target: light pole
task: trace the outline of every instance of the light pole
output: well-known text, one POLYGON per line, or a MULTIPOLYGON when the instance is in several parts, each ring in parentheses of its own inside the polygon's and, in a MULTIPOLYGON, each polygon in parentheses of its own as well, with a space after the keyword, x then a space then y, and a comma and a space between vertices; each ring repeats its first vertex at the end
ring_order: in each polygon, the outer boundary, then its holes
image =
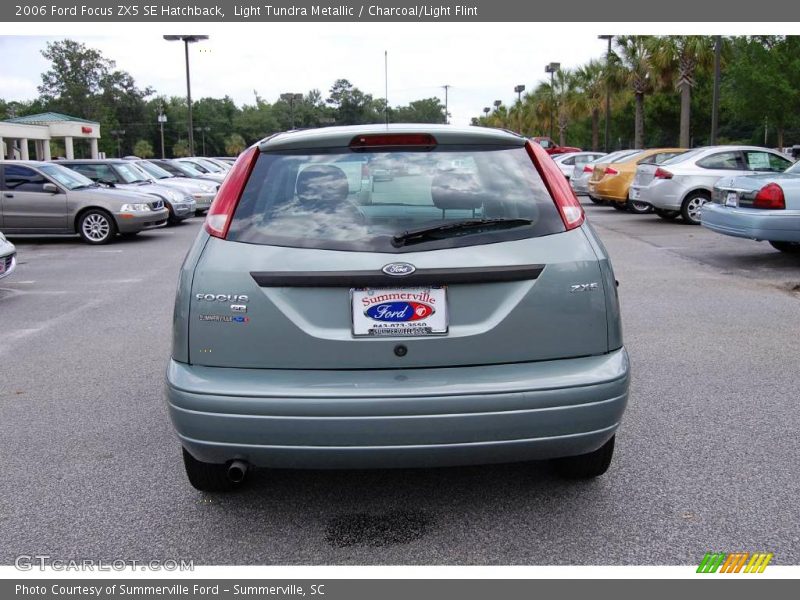
POLYGON ((165 154, 164 131, 164 125, 167 121, 167 116, 163 112, 163 106, 159 104, 159 113, 157 118, 160 128, 161 157, 161 158, 165 160, 165 154))
POLYGON ((445 124, 449 124, 448 103, 448 92, 450 87, 452 87, 451 85, 447 84, 442 86, 445 92, 445 124))
POLYGON ((208 126, 203 126, 205 127, 195 127, 194 129, 201 132, 202 140, 202 155, 206 157, 205 137, 205 133, 210 131, 212 129, 208 126))
POLYGON ((489 107, 484 107, 483 110, 485 117, 488 117, 488 115, 491 110, 491 108, 489 107))
POLYGON ((598 39, 606 39, 608 44, 606 58, 606 67, 605 76, 606 82, 605 117, 604 151, 607 153, 609 152, 610 130, 610 60, 613 35, 599 35, 598 39))
POLYGON ((190 155, 194 155, 194 143, 193 132, 192 111, 191 88, 189 58, 189 44, 206 40, 210 37, 206 35, 164 35, 163 38, 168 41, 183 41, 185 45, 185 59, 186 71, 187 93, 188 117, 188 142, 190 155))
POLYGON ((280 99, 290 104, 290 109, 291 129, 295 129, 294 109, 294 105, 296 101, 300 101, 303 99, 303 95, 300 93, 284 93, 280 95, 280 99))
MULTIPOLYGON (((552 105, 555 105, 555 97, 554 78, 554 74, 558 71, 560 67, 560 63, 552 62, 545 66, 545 72, 550 75, 551 91, 552 101, 552 105)), ((550 115, 549 136, 552 140, 553 137, 553 130, 554 120, 553 111, 551 106, 550 115)))
POLYGON ((518 130, 521 135, 522 133, 522 114, 521 95, 526 89, 524 84, 520 84, 514 87, 514 92, 518 94, 518 130))
POLYGON ((718 132, 718 120, 720 96, 721 53, 722 40, 720 34, 714 37, 715 44, 714 55, 714 73, 711 128, 710 145, 716 145, 718 132))
POLYGON ((125 130, 115 130, 117 129, 109 131, 111 135, 117 139, 118 158, 122 158, 121 149, 121 137, 125 135, 125 130))
POLYGON ((495 111, 499 110, 499 108, 502 104, 502 101, 500 100, 495 100, 493 103, 494 108, 495 106, 495 111))

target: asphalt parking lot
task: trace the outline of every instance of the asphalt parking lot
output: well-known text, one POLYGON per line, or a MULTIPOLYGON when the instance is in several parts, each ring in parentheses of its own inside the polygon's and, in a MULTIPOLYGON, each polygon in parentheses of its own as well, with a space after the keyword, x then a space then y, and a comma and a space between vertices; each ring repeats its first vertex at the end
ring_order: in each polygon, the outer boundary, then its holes
POLYGON ((781 254, 765 244, 723 237, 702 229, 589 204, 586 211, 612 255, 620 285, 626 343, 634 366, 631 397, 610 471, 595 482, 564 482, 542 463, 430 470, 325 472, 283 471, 254 473, 246 489, 231 495, 202 494, 189 487, 162 396, 163 375, 169 353, 172 302, 178 268, 202 221, 198 219, 96 249, 71 239, 15 239, 20 263, 16 274, 0 282, 0 432, 3 460, 0 505, 0 564, 10 564, 18 554, 46 554, 59 559, 192 559, 198 564, 697 564, 706 551, 773 551, 775 564, 800 564, 800 521, 797 517, 800 411, 800 257, 781 254))

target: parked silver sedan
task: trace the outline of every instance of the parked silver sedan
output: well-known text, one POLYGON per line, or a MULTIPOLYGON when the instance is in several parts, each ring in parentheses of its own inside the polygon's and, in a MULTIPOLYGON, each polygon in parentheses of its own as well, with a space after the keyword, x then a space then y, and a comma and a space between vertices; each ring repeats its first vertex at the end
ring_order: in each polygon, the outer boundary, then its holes
POLYGON ((702 206, 710 201, 714 185, 721 177, 743 176, 761 173, 782 173, 793 163, 782 154, 769 149, 750 146, 713 146, 694 149, 673 158, 655 167, 649 182, 649 174, 642 173, 642 177, 634 180, 633 195, 637 201, 653 205, 656 215, 668 221, 681 216, 686 224, 700 225, 702 206))
POLYGON ((0 279, 1 279, 9 275, 15 270, 16 264, 16 249, 14 245, 5 238, 4 234, 0 231, 0 279))
POLYGON ((703 206, 702 225, 710 230, 726 235, 768 242, 779 251, 800 255, 800 164, 796 164, 782 174, 764 174, 742 177, 724 177, 715 184, 711 202, 703 206))
POLYGON ((57 164, 35 161, 0 161, 0 228, 7 234, 79 234, 84 241, 91 244, 103 244, 112 241, 116 234, 134 235, 142 230, 165 226, 169 212, 159 198, 138 192, 104 188, 78 173, 57 164))
POLYGON ((606 155, 604 152, 584 151, 580 152, 574 152, 557 155, 551 157, 561 171, 565 178, 570 179, 577 167, 580 167, 581 171, 583 166, 600 158, 606 155))
POLYGON ((59 160, 58 164, 65 166, 96 182, 118 188, 134 190, 157 197, 163 200, 169 212, 168 223, 173 224, 195 215, 196 201, 185 191, 153 183, 147 174, 137 167, 130 160, 118 159, 83 159, 81 160, 59 160))
POLYGON ((192 197, 196 204, 195 209, 197 214, 208 210, 219 188, 219 184, 207 180, 177 177, 150 161, 140 159, 131 161, 147 174, 151 181, 158 184, 178 189, 192 197))

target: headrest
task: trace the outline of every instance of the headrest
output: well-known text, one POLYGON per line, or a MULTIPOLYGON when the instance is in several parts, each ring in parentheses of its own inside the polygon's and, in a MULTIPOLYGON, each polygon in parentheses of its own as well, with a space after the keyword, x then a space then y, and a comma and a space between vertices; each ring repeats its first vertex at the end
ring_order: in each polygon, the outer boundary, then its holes
POLYGON ((441 210, 456 209, 463 209, 470 210, 480 208, 484 203, 487 197, 476 177, 470 173, 450 171, 445 171, 436 174, 433 178, 431 192, 434 205, 441 210))
POLYGON ((301 204, 315 206, 324 205, 334 207, 347 199, 349 191, 349 183, 346 175, 342 169, 333 165, 313 165, 302 170, 298 176, 296 185, 297 195, 301 204))

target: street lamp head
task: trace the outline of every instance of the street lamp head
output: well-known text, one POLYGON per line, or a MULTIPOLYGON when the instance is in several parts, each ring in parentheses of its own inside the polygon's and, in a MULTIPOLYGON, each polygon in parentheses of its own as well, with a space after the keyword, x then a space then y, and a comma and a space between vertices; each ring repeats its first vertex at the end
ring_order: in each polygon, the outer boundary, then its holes
POLYGON ((187 43, 192 43, 201 41, 209 39, 209 35, 163 35, 163 39, 167 41, 183 41, 187 43))
POLYGON ((502 105, 502 101, 500 100, 495 100, 493 103, 493 105, 497 108, 498 108, 502 105))
POLYGON ((518 93, 524 92, 526 88, 525 85, 521 84, 516 86, 515 85, 514 92, 520 94, 518 93))
POLYGON ((491 108, 489 107, 484 107, 483 110, 484 113, 487 114, 490 112, 491 108))
POLYGON ((545 72, 549 74, 557 72, 560 68, 560 63, 556 62, 552 62, 545 66, 545 72))
POLYGON ((610 40, 614 38, 613 37, 612 35, 598 35, 598 39, 606 40, 610 40))

